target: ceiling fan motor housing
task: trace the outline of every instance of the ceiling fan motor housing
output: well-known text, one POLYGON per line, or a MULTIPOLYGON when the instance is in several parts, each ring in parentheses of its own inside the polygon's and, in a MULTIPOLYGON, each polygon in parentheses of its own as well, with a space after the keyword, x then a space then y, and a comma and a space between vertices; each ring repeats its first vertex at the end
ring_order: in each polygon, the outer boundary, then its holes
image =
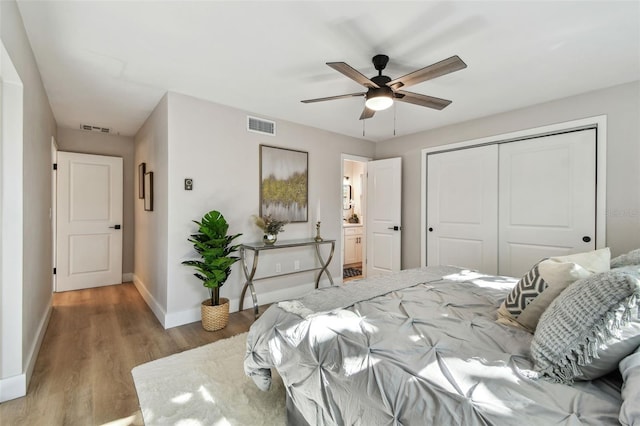
POLYGON ((387 55, 379 54, 375 55, 372 59, 373 64, 376 70, 377 70, 381 73, 381 72, 386 66, 389 60, 389 58, 387 55))

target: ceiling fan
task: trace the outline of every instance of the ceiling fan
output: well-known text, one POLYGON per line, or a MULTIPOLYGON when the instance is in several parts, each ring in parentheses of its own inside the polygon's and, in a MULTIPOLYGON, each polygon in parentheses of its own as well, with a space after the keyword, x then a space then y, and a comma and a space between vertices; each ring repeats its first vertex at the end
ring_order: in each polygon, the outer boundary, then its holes
POLYGON ((450 100, 405 91, 401 89, 444 75, 466 68, 466 64, 456 55, 393 80, 389 77, 381 74, 390 59, 387 55, 379 54, 372 58, 373 65, 379 74, 370 79, 359 72, 345 62, 328 62, 327 65, 351 79, 367 88, 367 92, 363 92, 306 100, 302 100, 303 104, 354 97, 364 96, 366 100, 364 109, 359 120, 372 118, 376 112, 389 108, 395 100, 435 109, 441 110, 450 104, 450 100))

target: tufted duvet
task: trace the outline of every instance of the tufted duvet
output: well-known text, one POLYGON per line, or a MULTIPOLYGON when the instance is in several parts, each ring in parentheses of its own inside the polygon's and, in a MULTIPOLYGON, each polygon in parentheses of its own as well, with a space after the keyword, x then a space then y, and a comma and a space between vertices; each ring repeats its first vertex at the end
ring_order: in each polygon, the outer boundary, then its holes
POLYGON ((252 325, 248 336, 244 370, 262 390, 269 390, 272 367, 277 369, 298 412, 311 425, 577 425, 617 424, 621 402, 619 383, 613 378, 563 385, 536 378, 530 356, 531 333, 494 322, 497 308, 517 280, 505 277, 488 276, 453 267, 428 267, 317 290, 298 300, 274 304, 252 325))

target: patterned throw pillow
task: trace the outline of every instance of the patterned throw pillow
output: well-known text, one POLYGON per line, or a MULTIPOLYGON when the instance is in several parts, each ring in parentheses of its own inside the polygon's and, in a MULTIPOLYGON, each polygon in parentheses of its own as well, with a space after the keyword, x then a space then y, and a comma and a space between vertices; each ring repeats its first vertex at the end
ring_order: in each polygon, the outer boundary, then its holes
POLYGON ((610 248, 605 248, 594 251, 544 259, 537 264, 524 276, 520 280, 506 298, 498 310, 498 323, 521 327, 533 333, 541 316, 545 310, 558 295, 573 282, 591 275, 609 270, 610 256, 610 248))
POLYGON ((634 351, 640 344, 640 322, 637 303, 640 297, 640 270, 636 267, 627 267, 593 275, 572 284, 555 299, 541 317, 531 345, 531 354, 537 371, 557 382, 570 383, 574 380, 591 380, 602 376, 616 369, 622 359, 634 351))

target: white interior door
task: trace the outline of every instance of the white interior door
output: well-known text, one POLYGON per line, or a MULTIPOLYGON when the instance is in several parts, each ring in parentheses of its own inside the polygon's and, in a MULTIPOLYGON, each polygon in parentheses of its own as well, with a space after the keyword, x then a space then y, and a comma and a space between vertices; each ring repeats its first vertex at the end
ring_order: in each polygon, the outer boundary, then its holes
POLYGON ((368 172, 367 187, 366 244, 366 265, 367 277, 401 270, 401 194, 402 190, 401 175, 401 157, 368 162, 367 170, 368 172))
POLYGON ((454 265, 471 268, 490 274, 496 274, 498 269, 498 226, 497 222, 498 204, 498 144, 427 155, 427 265, 454 265))
POLYGON ((596 210, 596 141, 594 129, 554 135, 541 138, 504 144, 500 148, 500 214, 499 273, 503 275, 521 276, 529 270, 532 264, 545 257, 563 255, 595 249, 596 210))
POLYGON ((56 291, 66 291, 122 283, 122 235, 123 185, 122 158, 64 152, 58 151, 57 181, 57 270, 56 291))

